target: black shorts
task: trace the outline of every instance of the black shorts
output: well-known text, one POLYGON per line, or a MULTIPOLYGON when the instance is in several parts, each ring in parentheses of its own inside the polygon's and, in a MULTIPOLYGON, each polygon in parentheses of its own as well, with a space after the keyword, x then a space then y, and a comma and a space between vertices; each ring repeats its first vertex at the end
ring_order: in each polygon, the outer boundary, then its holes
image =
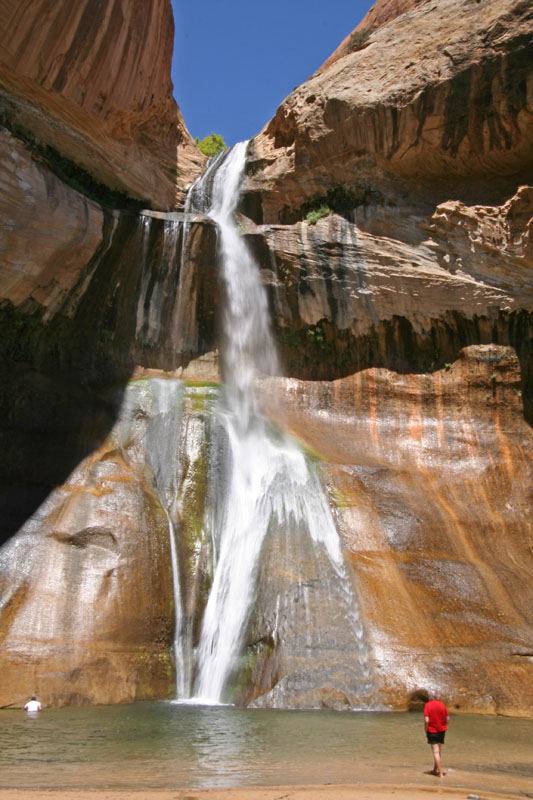
POLYGON ((445 731, 438 732, 426 732, 427 741, 430 745, 439 743, 442 744, 444 743, 445 731))

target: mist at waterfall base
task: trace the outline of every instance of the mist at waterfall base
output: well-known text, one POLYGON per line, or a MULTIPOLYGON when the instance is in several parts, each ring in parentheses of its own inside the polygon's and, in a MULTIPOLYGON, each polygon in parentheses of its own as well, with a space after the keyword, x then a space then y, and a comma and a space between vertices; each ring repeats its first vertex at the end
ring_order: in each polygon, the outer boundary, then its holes
MULTIPOLYGON (((49 709, 32 718, 18 710, 1 710, 0 743, 0 788, 35 789, 161 789, 342 783, 420 784, 435 787, 435 778, 424 773, 430 763, 430 752, 424 738, 421 714, 306 712, 246 711, 228 707, 195 707, 151 702, 117 706, 49 709)), ((530 791, 533 772, 530 755, 533 732, 533 720, 469 715, 453 716, 444 751, 447 787, 459 786, 477 793, 491 791, 518 794, 530 791)))
MULTIPOLYGON (((210 474, 211 509, 204 515, 201 534, 211 553, 212 578, 197 644, 193 642, 193 625, 182 587, 178 545, 181 472, 180 459, 182 428, 179 412, 184 392, 177 381, 151 381, 154 415, 146 436, 147 459, 158 495, 168 519, 175 592, 176 628, 174 648, 176 663, 176 694, 177 700, 210 704, 232 700, 232 683, 239 682, 239 661, 252 620, 252 608, 259 608, 263 631, 252 638, 285 655, 286 673, 270 691, 263 691, 260 702, 275 707, 290 706, 293 695, 300 694, 299 706, 306 705, 305 694, 330 684, 353 696, 368 696, 372 690, 363 632, 357 609, 357 603, 344 565, 339 538, 320 479, 299 447, 264 418, 257 404, 253 383, 258 375, 279 373, 266 296, 257 267, 233 219, 246 160, 247 142, 242 142, 214 160, 188 193, 180 283, 187 284, 187 219, 193 212, 207 214, 217 225, 224 296, 222 357, 223 390, 214 410, 210 461, 221 465, 219 470, 210 474), (271 577, 286 559, 285 570, 295 574, 292 587, 279 589, 271 577), (332 642, 331 620, 336 619, 349 642, 332 642), (345 650, 345 666, 331 652, 345 650), (321 622, 319 607, 329 610, 321 622), (294 598, 294 583, 300 596, 294 598)), ((181 462, 192 461, 190 452, 181 462)))

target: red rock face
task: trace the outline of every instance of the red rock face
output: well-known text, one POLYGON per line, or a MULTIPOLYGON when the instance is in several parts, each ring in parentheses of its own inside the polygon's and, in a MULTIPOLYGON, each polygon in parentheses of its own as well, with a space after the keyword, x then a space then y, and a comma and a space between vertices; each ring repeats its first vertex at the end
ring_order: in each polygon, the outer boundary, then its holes
POLYGON ((290 95, 251 145, 246 192, 240 209, 260 226, 249 226, 249 236, 268 282, 281 351, 289 374, 307 378, 337 378, 372 365, 403 371, 431 371, 455 360, 462 345, 492 342, 515 346, 520 357, 529 419, 533 389, 531 317, 533 302, 531 231, 532 227, 533 135, 530 93, 532 13, 527 3, 510 0, 465 5, 448 0, 438 4, 422 3, 400 9, 378 3, 369 14, 369 37, 340 49, 324 67, 290 95))
POLYGON ((170 654, 174 625, 169 547, 168 524, 151 484, 143 479, 143 466, 132 449, 134 424, 127 418, 118 423, 106 443, 78 465, 61 486, 57 486, 14 539, 1 549, 0 563, 5 591, 0 623, 2 684, 0 704, 15 702, 24 695, 28 681, 41 695, 44 703, 55 705, 118 702, 173 695, 173 669, 170 654), (132 431, 126 445, 123 429, 132 431))
POLYGON ((358 46, 363 47, 370 33, 407 12, 427 1, 428 0, 377 0, 351 34, 350 33, 334 52, 324 63, 318 72, 320 72, 358 46))
POLYGON ((355 32, 310 80, 295 90, 252 144, 243 213, 260 224, 247 226, 249 241, 260 260, 286 370, 295 377, 274 389, 278 399, 269 412, 323 459, 323 466, 358 596, 382 702, 404 709, 421 687, 437 687, 453 709, 531 715, 531 594, 532 565, 530 512, 532 435, 523 413, 523 399, 531 420, 532 374, 532 229, 531 184, 533 157, 529 87, 532 79, 530 49, 533 15, 525 2, 462 5, 447 0, 401 7, 378 3, 355 32))
POLYGON ((362 47, 355 43, 351 51, 326 66, 290 95, 254 142, 251 154, 249 189, 262 195, 262 220, 269 223, 294 221, 304 201, 336 185, 366 184, 398 207, 422 198, 441 201, 450 197, 473 200, 510 196, 519 182, 528 183, 533 167, 530 86, 531 78, 530 36, 533 25, 530 6, 521 0, 498 0, 490 4, 461 4, 454 0, 445 0, 437 4, 424 3, 373 30, 362 47))
MULTIPOLYGON (((404 709, 412 692, 437 686, 453 708, 531 715, 531 563, 532 435, 523 413, 533 397, 533 312, 531 62, 532 13, 526 0, 443 1, 435 5, 378 3, 359 27, 368 38, 350 38, 311 80, 293 93, 252 145, 241 225, 259 259, 289 380, 272 382, 280 397, 269 413, 319 455, 359 603, 380 703, 404 709), (304 203, 341 186, 341 207, 312 223, 304 203)), ((3 240, 1 325, 2 529, 6 537, 20 531, 0 552, 2 581, 0 704, 15 702, 30 682, 47 703, 119 702, 172 694, 174 666, 169 658, 173 621, 167 523, 144 461, 146 408, 131 416, 138 435, 120 434, 108 389, 136 375, 180 369, 204 354, 186 377, 216 380, 217 317, 221 293, 215 274, 216 234, 206 219, 193 221, 186 257, 190 270, 179 273, 180 219, 110 212, 65 184, 32 156, 32 146, 55 148, 48 160, 75 162, 105 187, 169 209, 202 165, 171 99, 169 3, 58 2, 3 3, 0 21, 8 39, 0 57, 3 114, 13 131, 0 137, 3 240)), ((178 520, 188 622, 197 631, 209 581, 208 547, 197 538, 207 499, 207 449, 193 447, 196 429, 208 425, 201 388, 189 398, 190 454, 178 520)), ((268 705, 289 666, 258 618, 247 642, 255 658, 236 701, 268 705)), ((328 684, 305 691, 297 702, 342 708, 354 700, 328 684)), ((276 577, 284 588, 297 581, 289 568, 276 577)))
POLYGON ((304 221, 291 225, 247 226, 249 242, 262 266, 263 279, 268 288, 278 343, 286 374, 305 379, 334 379, 374 365, 402 372, 431 372, 457 359, 460 348, 474 342, 512 344, 520 358, 527 414, 530 418, 533 393, 533 282, 533 253, 530 240, 533 215, 531 187, 520 187, 515 196, 501 206, 468 205, 456 200, 438 204, 430 217, 405 209, 379 207, 354 209, 351 215, 330 214, 313 224, 304 221))
POLYGON ((4 93, 3 112, 11 129, 54 149, 87 172, 97 182, 159 208, 174 208, 181 200, 184 187, 199 173, 205 160, 194 145, 172 96, 170 73, 174 30, 170 2, 163 0, 147 3, 125 3, 120 0, 76 3, 26 0, 20 3, 5 3, 2 8, 0 50, 0 85, 4 93))
POLYGON ((522 417, 519 366, 513 349, 489 345, 465 348, 458 361, 431 375, 399 375, 383 369, 371 369, 334 382, 286 381, 271 410, 281 422, 324 459, 329 488, 348 559, 351 563, 382 701, 406 709, 410 695, 422 687, 438 687, 453 709, 532 715, 533 674, 530 658, 533 563, 531 557, 531 520, 533 433, 522 417))

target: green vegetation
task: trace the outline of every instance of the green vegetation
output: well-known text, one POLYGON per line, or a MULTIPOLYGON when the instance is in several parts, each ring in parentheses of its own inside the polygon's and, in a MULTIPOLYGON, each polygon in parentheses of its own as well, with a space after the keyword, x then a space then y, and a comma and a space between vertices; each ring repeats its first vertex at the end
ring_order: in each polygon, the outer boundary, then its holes
POLYGON ((370 34, 369 31, 364 30, 362 31, 357 31, 353 32, 350 36, 349 46, 349 52, 354 52, 359 50, 363 48, 370 34))
POLYGON ((314 225, 320 219, 326 216, 328 216, 332 213, 331 209, 327 206, 322 206, 315 210, 309 211, 306 216, 306 219, 309 224, 314 225))
POLYGON ((216 393, 208 391, 206 392, 197 391, 187 393, 187 395, 190 405, 190 411, 195 412, 206 411, 210 402, 212 403, 216 397, 216 393))
POLYGON ((186 386, 192 388, 220 388, 220 383, 215 381, 206 381, 208 380, 200 381, 188 379, 185 382, 186 386))
POLYGON ((350 498, 347 494, 337 487, 333 487, 330 491, 330 496, 335 506, 340 509, 345 509, 350 508, 354 505, 350 498))
POLYGON ((307 326, 306 331, 307 340, 311 343, 312 347, 316 350, 330 352, 330 347, 327 341, 326 333, 322 325, 321 319, 316 325, 307 326))
POLYGON ((359 183, 352 186, 337 185, 331 188, 324 194, 316 194, 310 197, 300 208, 301 213, 311 224, 315 224, 318 219, 331 213, 335 213, 350 219, 353 209, 359 206, 374 205, 382 205, 386 202, 383 194, 366 183, 359 183))
MULTIPOLYGON (((178 494, 181 509, 179 518, 180 524, 180 534, 182 553, 180 557, 184 559, 186 576, 196 575, 199 567, 198 559, 205 536, 204 522, 208 492, 209 458, 208 454, 209 448, 208 427, 204 426, 204 436, 200 451, 197 457, 193 459, 187 457, 184 462, 182 476, 178 494)), ((206 602, 210 586, 211 577, 202 570, 198 574, 200 581, 199 588, 206 602)))
POLYGON ((218 395, 218 390, 221 388, 219 383, 208 381, 198 381, 186 380, 185 382, 187 389, 187 398, 189 402, 189 407, 192 412, 205 411, 209 403, 213 401, 218 395))
POLYGON ((201 140, 197 137, 195 138, 195 142, 202 153, 209 157, 215 156, 220 152, 227 149, 227 146, 222 136, 213 132, 201 140))

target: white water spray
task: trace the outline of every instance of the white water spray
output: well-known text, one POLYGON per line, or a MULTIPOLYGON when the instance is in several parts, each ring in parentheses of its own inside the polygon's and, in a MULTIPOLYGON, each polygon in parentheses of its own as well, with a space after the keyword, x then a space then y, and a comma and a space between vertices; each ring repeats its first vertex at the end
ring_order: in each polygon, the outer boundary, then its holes
POLYGON ((181 468, 178 457, 181 432, 181 421, 184 389, 181 381, 166 379, 152 379, 149 384, 152 397, 152 412, 147 431, 147 447, 148 459, 157 492, 167 519, 173 579, 173 588, 175 615, 175 628, 173 645, 176 667, 176 693, 178 697, 183 696, 188 691, 189 671, 189 660, 187 652, 187 640, 183 633, 184 621, 175 530, 172 520, 176 515, 175 505, 178 499, 178 488, 181 475, 181 468))
POLYGON ((205 214, 210 189, 212 198, 207 213, 218 225, 224 282, 227 296, 224 318, 225 347, 223 354, 223 372, 225 383, 225 404, 220 415, 228 439, 231 460, 229 482, 218 529, 214 531, 216 562, 212 586, 204 615, 200 642, 197 655, 198 671, 194 700, 206 703, 220 702, 224 697, 224 689, 241 651, 255 592, 261 552, 269 530, 296 527, 305 528, 316 546, 323 548, 339 580, 347 585, 338 537, 326 499, 316 475, 309 470, 304 454, 287 438, 275 433, 258 410, 252 384, 258 372, 276 374, 277 368, 276 353, 270 326, 266 294, 260 280, 259 271, 233 219, 245 163, 246 141, 218 158, 191 191, 192 202, 205 214))

